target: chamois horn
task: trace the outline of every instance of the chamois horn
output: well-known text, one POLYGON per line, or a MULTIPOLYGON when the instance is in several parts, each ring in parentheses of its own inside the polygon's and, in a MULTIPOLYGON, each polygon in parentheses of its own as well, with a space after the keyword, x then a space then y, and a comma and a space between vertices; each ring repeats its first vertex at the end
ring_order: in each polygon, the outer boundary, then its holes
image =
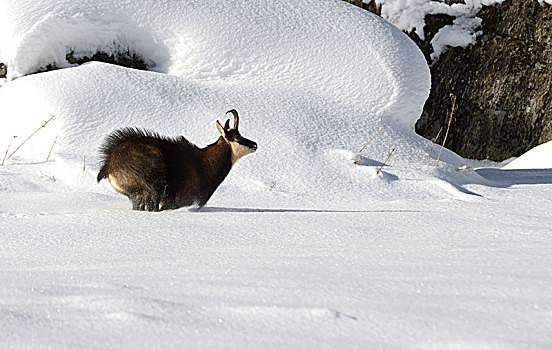
POLYGON ((239 119, 238 112, 234 109, 227 111, 226 114, 231 113, 233 114, 234 118, 234 128, 237 129, 238 129, 239 119))

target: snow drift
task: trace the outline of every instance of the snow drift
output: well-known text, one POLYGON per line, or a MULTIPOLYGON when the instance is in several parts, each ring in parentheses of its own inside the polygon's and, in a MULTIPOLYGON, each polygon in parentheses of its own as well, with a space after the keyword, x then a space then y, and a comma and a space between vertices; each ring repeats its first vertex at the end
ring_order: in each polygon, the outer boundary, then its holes
MULTIPOLYGON (((219 192, 234 198, 247 197, 247 204, 254 198, 301 198, 319 202, 350 200, 375 196, 392 199, 402 197, 406 191, 388 189, 379 183, 410 175, 415 168, 424 169, 434 162, 424 154, 429 143, 413 133, 413 126, 429 93, 429 70, 420 51, 403 33, 380 18, 340 1, 304 1, 299 8, 285 2, 255 3, 196 2, 163 4, 144 0, 143 11, 137 12, 132 5, 105 1, 91 2, 6 3, 10 20, 3 34, 1 56, 8 62, 11 79, 48 62, 67 67, 63 54, 72 51, 87 54, 117 46, 129 47, 154 63, 156 72, 143 72, 97 63, 19 78, 6 85, 0 92, 7 127, 0 130, 0 147, 6 147, 16 136, 28 135, 53 114, 56 120, 16 153, 15 161, 43 161, 57 135, 55 157, 74 162, 74 167, 81 168, 84 156, 94 168, 100 141, 112 130, 125 126, 143 127, 171 136, 181 134, 200 146, 213 142, 217 136, 215 121, 231 108, 237 109, 242 117, 243 133, 259 141, 259 152, 235 168, 219 192), (381 124, 384 130, 367 150, 373 154, 357 166, 353 164, 354 154, 381 124), (378 179, 374 172, 393 148, 397 150, 389 163, 390 175, 384 172, 378 179), (44 44, 34 42, 44 36, 44 44)), ((416 196, 444 195, 421 185, 416 196)), ((51 177, 63 178, 67 167, 54 168, 51 177)), ((446 152, 442 160, 460 162, 459 158, 446 152)))

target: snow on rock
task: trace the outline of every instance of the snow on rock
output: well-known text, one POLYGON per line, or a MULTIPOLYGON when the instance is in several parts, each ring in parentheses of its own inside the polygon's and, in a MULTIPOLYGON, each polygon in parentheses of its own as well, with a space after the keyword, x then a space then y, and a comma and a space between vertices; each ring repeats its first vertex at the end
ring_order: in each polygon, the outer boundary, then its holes
MULTIPOLYGON (((381 16, 392 23, 400 29, 407 32, 414 31, 422 39, 424 39, 425 16, 432 14, 445 14, 453 17, 454 21, 452 25, 447 25, 440 29, 431 42, 434 51, 431 55, 431 60, 437 60, 442 53, 446 51, 447 47, 465 47, 471 44, 475 43, 476 37, 482 33, 479 29, 481 25, 481 19, 476 17, 478 12, 485 6, 490 6, 501 3, 505 0, 468 0, 459 3, 447 4, 443 1, 427 0, 375 0, 376 5, 381 7, 381 16)), ((536 0, 542 5, 545 3, 552 5, 552 0, 536 0)), ((373 0, 364 0, 366 4, 373 0)))
POLYGON ((475 28, 479 28, 482 22, 481 18, 458 17, 454 20, 452 25, 447 25, 440 29, 431 41, 434 50, 431 55, 431 59, 435 60, 439 58, 441 54, 445 52, 448 47, 466 47, 470 44, 475 43, 477 36, 481 34, 481 31, 475 31, 475 28))
POLYGON ((430 14, 445 14, 454 17, 454 24, 442 27, 432 40, 432 44, 434 51, 431 56, 432 60, 437 60, 441 54, 449 47, 454 47, 458 46, 465 47, 470 44, 475 43, 476 37, 482 32, 478 30, 481 24, 481 19, 475 16, 485 6, 489 6, 503 2, 503 0, 468 0, 462 3, 456 3, 448 5, 444 2, 431 0, 375 0, 376 4, 381 7, 381 16, 395 25, 402 30, 407 32, 414 31, 422 40, 424 37, 425 17, 430 14))

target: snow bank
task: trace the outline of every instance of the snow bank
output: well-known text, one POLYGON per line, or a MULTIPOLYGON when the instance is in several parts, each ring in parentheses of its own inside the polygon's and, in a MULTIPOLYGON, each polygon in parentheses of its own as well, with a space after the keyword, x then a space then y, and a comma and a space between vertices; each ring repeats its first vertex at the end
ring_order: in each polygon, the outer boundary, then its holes
POLYGON ((550 141, 534 148, 525 153, 516 159, 512 161, 503 167, 505 169, 552 169, 552 141, 550 141))
MULTIPOLYGON (((414 134, 413 128, 429 92, 429 70, 421 53, 406 35, 382 19, 341 1, 318 1, 255 3, 235 1, 170 3, 143 1, 140 14, 133 6, 106 1, 9 3, 12 30, 20 40, 7 40, 4 47, 12 47, 10 61, 18 68, 12 71, 12 77, 53 58, 60 59, 80 39, 82 53, 103 45, 96 38, 104 38, 110 46, 114 35, 136 44, 141 37, 143 50, 162 72, 144 72, 98 63, 27 76, 11 81, 0 90, 0 98, 6 127, 0 130, 0 147, 5 148, 16 134, 21 141, 53 114, 56 119, 24 145, 9 162, 43 162, 57 135, 54 157, 59 160, 74 162, 74 167, 80 169, 86 157, 88 167, 95 168, 99 144, 110 131, 123 126, 145 127, 169 136, 181 134, 202 147, 218 138, 214 120, 223 120, 225 111, 234 108, 240 112, 242 134, 260 144, 258 152, 240 161, 218 192, 221 198, 242 199, 245 204, 263 198, 271 202, 284 199, 312 202, 355 201, 361 198, 448 197, 439 187, 422 181, 415 185, 395 180, 405 177, 434 178, 433 159, 426 157, 429 142, 414 134), (382 123, 385 128, 366 150, 371 155, 358 165, 354 165, 355 153, 382 123), (43 32, 49 43, 59 43, 57 55, 31 50, 43 32), (382 173, 376 176, 376 171, 393 147, 395 152, 382 173), (85 23, 86 30, 72 31, 78 23, 85 23), (140 36, 137 28, 147 28, 148 35, 140 36)), ((452 169, 464 162, 458 156, 446 151, 440 159, 452 169)), ((50 169, 52 178, 65 178, 66 166, 50 169)), ((89 191, 98 190, 91 175, 89 191)))
POLYGON ((67 53, 72 53, 75 58, 91 55, 99 51, 109 54, 130 51, 146 59, 146 63, 155 70, 163 70, 169 58, 166 48, 160 44, 150 28, 136 15, 127 15, 132 13, 129 5, 106 2, 94 4, 78 2, 53 2, 37 1, 24 3, 6 0, 1 3, 7 19, 1 28, 0 61, 8 64, 8 79, 16 78, 36 71, 49 65, 61 68, 72 66, 66 59, 67 53))

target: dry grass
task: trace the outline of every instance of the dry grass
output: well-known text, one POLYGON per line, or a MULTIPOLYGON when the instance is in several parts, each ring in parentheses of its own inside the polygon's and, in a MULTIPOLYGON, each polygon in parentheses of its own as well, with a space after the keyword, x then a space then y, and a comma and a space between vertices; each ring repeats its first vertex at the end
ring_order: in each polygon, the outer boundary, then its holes
POLYGON ((454 94, 450 94, 450 95, 452 99, 452 107, 448 123, 447 129, 445 135, 439 155, 435 164, 435 167, 437 167, 440 159, 440 157, 444 148, 445 143, 449 132, 452 119, 455 110, 456 104, 456 97, 454 94))
MULTIPOLYGON (((379 132, 383 129, 383 124, 368 141, 357 153, 358 154, 370 143, 379 132)), ((368 152, 365 154, 353 163, 357 164, 364 158, 368 155, 368 152)))
POLYGON ((432 152, 432 151, 434 148, 435 144, 437 141, 443 129, 443 127, 441 127, 437 135, 434 140, 431 148, 429 154, 428 152, 428 156, 430 156, 432 152))
POLYGON ((394 153, 395 149, 393 148, 383 163, 380 167, 377 172, 378 175, 379 173, 385 165, 388 160, 389 160, 390 156, 394 153))
POLYGON ((56 134, 56 137, 51 147, 47 157, 46 161, 48 161, 51 155, 53 149, 57 141, 58 136, 56 134))
POLYGON ((8 157, 7 159, 10 159, 25 143, 39 131, 43 128, 50 122, 54 119, 55 116, 53 114, 50 119, 44 122, 44 124, 36 130, 21 143, 8 157))
POLYGON ((18 136, 14 136, 7 148, 2 162, 1 165, 4 166, 5 161, 10 148, 12 144, 17 137, 18 136))

